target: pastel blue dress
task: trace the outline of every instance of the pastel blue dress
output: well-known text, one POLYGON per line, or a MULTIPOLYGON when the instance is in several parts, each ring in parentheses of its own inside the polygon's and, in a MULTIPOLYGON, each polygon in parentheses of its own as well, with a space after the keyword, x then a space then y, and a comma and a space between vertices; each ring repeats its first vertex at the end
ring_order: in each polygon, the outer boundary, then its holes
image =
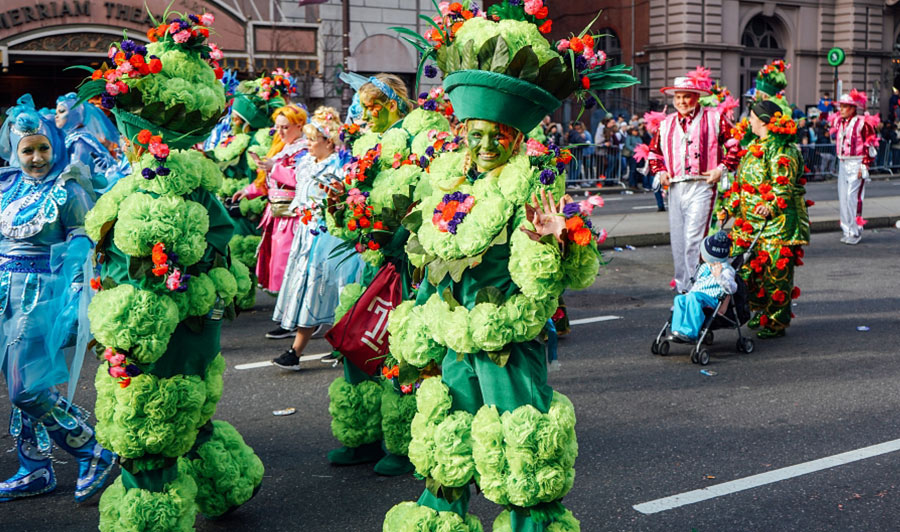
MULTIPOLYGON (((323 231, 324 222, 315 218, 307 224, 300 224, 294 236, 283 280, 274 311, 273 320, 280 323, 282 328, 289 330, 299 327, 304 328, 333 323, 341 289, 348 284, 357 282, 364 266, 357 252, 348 257, 346 252, 333 258, 332 253, 343 241, 323 231)), ((343 177, 341 159, 336 152, 318 163, 313 155, 307 153, 297 162, 296 171, 297 184, 295 198, 290 206, 291 210, 314 205, 324 200, 325 192, 319 185, 343 177)))

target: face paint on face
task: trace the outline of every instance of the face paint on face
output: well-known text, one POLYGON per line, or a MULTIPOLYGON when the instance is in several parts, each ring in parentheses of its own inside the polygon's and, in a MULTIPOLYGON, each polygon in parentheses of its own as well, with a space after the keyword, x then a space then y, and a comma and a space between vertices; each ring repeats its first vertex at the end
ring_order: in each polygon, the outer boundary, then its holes
POLYGON ((231 130, 233 134, 237 134, 243 132, 245 128, 246 124, 242 117, 236 113, 233 112, 231 116, 231 130))
POLYGON ((40 135, 31 135, 20 140, 17 150, 17 156, 23 171, 28 175, 34 178, 43 178, 48 174, 51 168, 53 155, 52 147, 47 137, 40 135))
POLYGON ((56 109, 55 119, 55 123, 58 128, 63 128, 66 124, 68 120, 69 109, 64 103, 59 103, 56 109))
POLYGON ((466 122, 467 132, 467 141, 470 158, 480 172, 485 172, 493 170, 506 164, 517 148, 520 134, 516 129, 506 125, 483 120, 470 120, 466 122))
POLYGON ((370 132, 381 133, 388 130, 400 117, 397 111, 398 107, 395 101, 390 100, 386 102, 377 100, 369 102, 360 102, 363 108, 363 113, 362 118, 367 124, 370 132))

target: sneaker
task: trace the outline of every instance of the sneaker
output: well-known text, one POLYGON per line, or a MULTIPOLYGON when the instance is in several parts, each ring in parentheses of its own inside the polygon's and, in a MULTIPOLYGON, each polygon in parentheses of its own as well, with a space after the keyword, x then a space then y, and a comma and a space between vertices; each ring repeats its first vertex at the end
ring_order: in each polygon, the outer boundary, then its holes
POLYGON ((296 353, 293 349, 289 349, 272 361, 273 364, 281 368, 296 371, 300 371, 300 360, 296 353))
POLYGON ((847 243, 848 239, 848 237, 847 235, 843 235, 840 239, 840 242, 843 243, 847 243))
POLYGON ((319 339, 324 337, 327 333, 330 330, 331 326, 327 324, 320 324, 316 329, 311 336, 311 339, 319 339))
POLYGON ((855 237, 847 237, 843 242, 848 245, 857 245, 861 240, 861 236, 857 236, 855 237))
POLYGON ((672 331, 671 335, 674 340, 685 343, 692 343, 695 341, 683 333, 676 331, 672 331))
POLYGON ((283 328, 279 326, 279 327, 273 330, 266 333, 266 338, 271 339, 283 339, 290 338, 294 336, 295 332, 294 330, 288 330, 283 328))

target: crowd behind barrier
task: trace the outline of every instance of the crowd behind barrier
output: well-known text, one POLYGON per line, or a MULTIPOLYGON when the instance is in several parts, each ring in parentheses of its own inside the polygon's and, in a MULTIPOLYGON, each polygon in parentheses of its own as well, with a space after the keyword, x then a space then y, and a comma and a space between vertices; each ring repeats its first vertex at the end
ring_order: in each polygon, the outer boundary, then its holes
MULTIPOLYGON (((637 163, 631 154, 622 148, 594 145, 569 147, 573 157, 566 169, 567 175, 567 186, 571 188, 591 188, 599 185, 606 186, 634 187, 641 184, 644 176, 637 171, 644 163, 637 163)), ((799 144, 806 168, 804 175, 808 181, 821 181, 837 177, 838 162, 834 144, 799 144)), ((893 147, 883 141, 879 147, 875 162, 870 168, 870 174, 891 174, 900 173, 900 146, 893 147)))

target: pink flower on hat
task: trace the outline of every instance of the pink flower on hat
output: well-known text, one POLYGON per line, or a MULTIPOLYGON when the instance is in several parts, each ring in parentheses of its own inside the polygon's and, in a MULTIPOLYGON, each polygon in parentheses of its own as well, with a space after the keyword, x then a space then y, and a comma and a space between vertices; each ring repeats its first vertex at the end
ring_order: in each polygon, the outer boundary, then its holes
POLYGON ((695 70, 688 73, 687 77, 691 79, 696 87, 704 90, 708 90, 712 87, 711 72, 709 69, 698 65, 695 70))
POLYGON ((185 43, 190 39, 191 35, 188 30, 181 30, 174 34, 173 38, 176 43, 185 43))
POLYGON ((524 9, 527 14, 532 15, 536 15, 543 6, 543 0, 525 0, 524 9))
POLYGON ((200 16, 200 21, 203 26, 210 26, 214 23, 215 19, 214 15, 211 13, 204 13, 204 14, 200 16))

